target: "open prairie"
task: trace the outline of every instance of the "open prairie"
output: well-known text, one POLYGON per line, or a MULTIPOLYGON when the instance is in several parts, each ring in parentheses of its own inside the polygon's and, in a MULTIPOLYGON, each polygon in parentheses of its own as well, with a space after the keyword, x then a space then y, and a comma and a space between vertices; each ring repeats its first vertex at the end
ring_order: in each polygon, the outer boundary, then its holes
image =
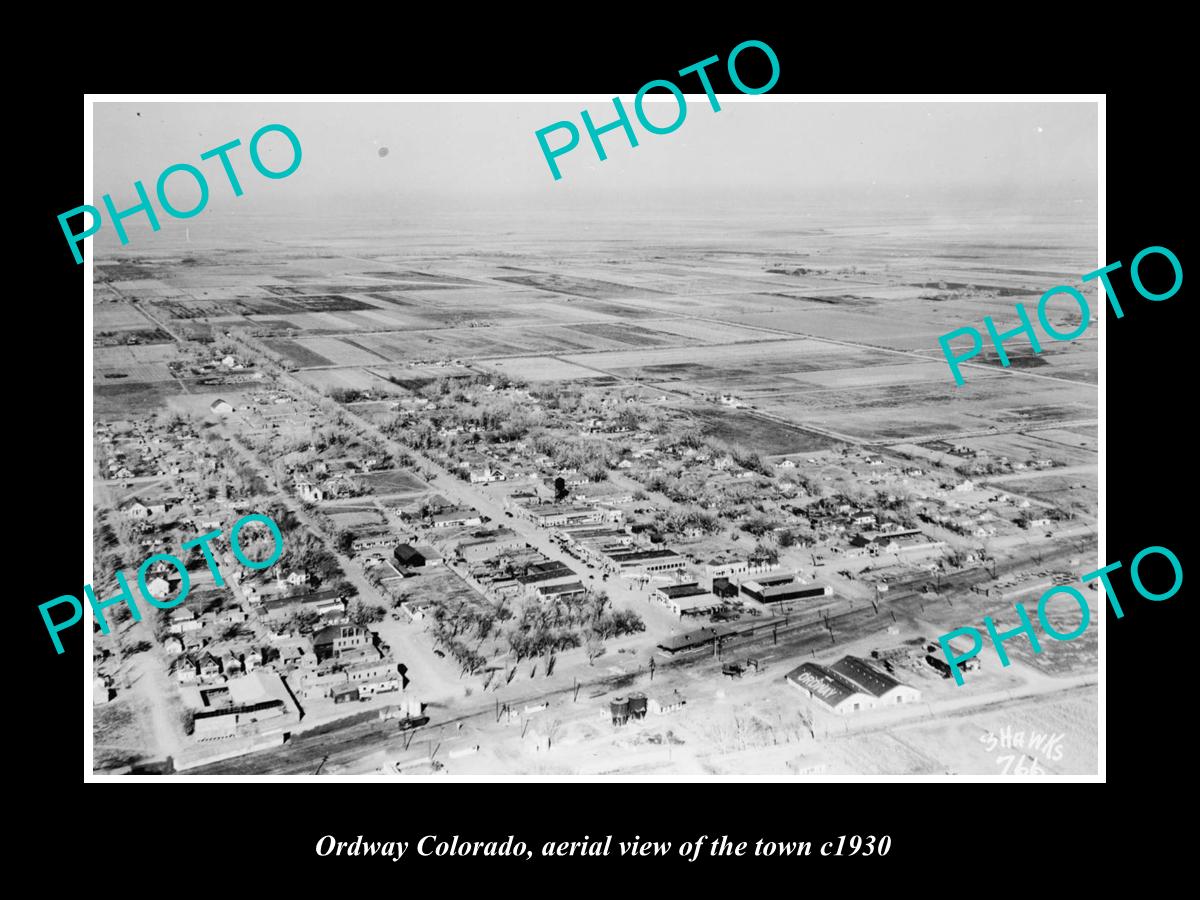
MULTIPOLYGON (((966 368, 967 384, 956 388, 938 346, 937 336, 990 315, 1001 325, 1014 317, 1013 303, 1035 304, 1041 293, 1093 269, 1094 220, 1049 216, 1042 220, 972 214, 836 216, 816 226, 810 213, 801 228, 783 213, 722 224, 721 235, 666 221, 648 221, 634 240, 619 223, 591 223, 586 243, 529 229, 498 234, 484 221, 463 220, 455 237, 381 226, 358 242, 334 243, 300 229, 282 253, 247 235, 239 254, 197 257, 185 266, 167 234, 136 254, 120 251, 98 272, 107 300, 98 306, 97 329, 115 333, 155 332, 185 324, 203 329, 245 324, 317 389, 383 389, 390 378, 413 385, 453 372, 497 371, 522 380, 644 385, 683 405, 731 394, 741 419, 756 418, 759 429, 733 428, 751 434, 773 421, 808 428, 829 438, 884 443, 977 436, 998 452, 1036 449, 1067 464, 1095 464, 1094 454, 1069 435, 1097 418, 1095 325, 1076 341, 1053 343, 1035 356, 1021 338, 1009 344, 1019 361, 1007 369, 986 353, 966 368)), ((147 405, 180 389, 152 344, 97 349, 98 394, 106 403, 147 405)), ((767 440, 775 453, 810 449, 776 437, 767 440)), ((273 235, 293 225, 272 219, 254 232, 273 235)), ((1052 320, 1065 328, 1073 311, 1053 309, 1052 320)), ((1036 491, 1070 491, 1070 486, 1043 482, 1036 491)))

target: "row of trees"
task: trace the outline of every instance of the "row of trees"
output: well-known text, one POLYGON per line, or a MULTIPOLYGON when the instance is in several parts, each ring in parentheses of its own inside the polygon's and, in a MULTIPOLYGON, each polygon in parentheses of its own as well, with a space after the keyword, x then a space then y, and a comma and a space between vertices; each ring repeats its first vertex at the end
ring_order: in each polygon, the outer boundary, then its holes
POLYGON ((298 531, 288 535, 285 531, 284 552, 278 564, 282 571, 299 571, 308 574, 310 587, 316 588, 322 584, 343 577, 343 572, 336 558, 326 547, 321 539, 307 531, 298 531))
POLYGON ((487 616, 479 616, 473 606, 464 603, 452 614, 441 604, 434 608, 431 622, 428 629, 433 638, 435 648, 441 648, 456 660, 467 674, 473 674, 486 664, 486 657, 481 651, 482 643, 491 635, 495 620, 487 616), (467 639, 475 640, 474 646, 467 639))
POLYGON ((603 438, 579 437, 565 440, 561 435, 543 431, 530 435, 531 446, 537 453, 550 457, 558 468, 566 470, 576 470, 593 482, 607 479, 611 460, 615 461, 619 454, 609 441, 603 438))
POLYGON ((506 640, 517 661, 586 645, 590 661, 601 653, 604 640, 643 631, 645 626, 640 616, 632 610, 608 610, 609 599, 604 591, 589 592, 582 601, 559 601, 525 608, 522 615, 506 633, 506 640))
MULTIPOLYGON (((438 604, 432 611, 428 628, 435 645, 454 658, 467 674, 474 674, 486 664, 488 655, 483 652, 485 643, 492 638, 499 639, 491 653, 500 652, 501 643, 517 662, 545 655, 552 658, 554 654, 587 645, 591 659, 597 646, 602 648, 604 640, 643 631, 645 624, 636 612, 625 610, 611 611, 606 593, 591 592, 581 601, 554 601, 544 604, 528 604, 517 617, 504 601, 490 608, 463 601, 455 609, 438 604)), ((552 661, 547 660, 547 673, 552 670, 552 661)))
POLYGON ((706 534, 715 534, 721 531, 720 519, 712 513, 694 508, 690 508, 679 512, 670 512, 659 517, 658 524, 661 532, 670 535, 686 534, 694 530, 698 530, 706 534))

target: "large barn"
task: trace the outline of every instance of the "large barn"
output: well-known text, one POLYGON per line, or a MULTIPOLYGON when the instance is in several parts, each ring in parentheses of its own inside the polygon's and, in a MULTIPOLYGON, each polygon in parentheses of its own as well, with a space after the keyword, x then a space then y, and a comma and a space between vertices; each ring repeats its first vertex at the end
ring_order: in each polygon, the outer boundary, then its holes
POLYGON ((764 604, 794 600, 813 599, 829 596, 833 591, 828 586, 820 584, 810 584, 802 581, 796 573, 781 573, 761 576, 745 581, 741 585, 741 593, 754 600, 764 604))
POLYGON ((788 682, 839 715, 920 701, 921 691, 899 682, 857 657, 847 656, 827 667, 816 663, 804 663, 786 675, 788 682))
POLYGON ((829 667, 832 671, 853 682, 875 697, 878 706, 884 706, 918 702, 921 697, 921 691, 899 682, 887 674, 879 671, 863 659, 852 656, 846 656, 829 667))
POLYGON ((787 674, 786 678, 788 682, 811 698, 819 701, 835 713, 841 715, 875 707, 875 698, 827 668, 816 663, 806 662, 787 674))

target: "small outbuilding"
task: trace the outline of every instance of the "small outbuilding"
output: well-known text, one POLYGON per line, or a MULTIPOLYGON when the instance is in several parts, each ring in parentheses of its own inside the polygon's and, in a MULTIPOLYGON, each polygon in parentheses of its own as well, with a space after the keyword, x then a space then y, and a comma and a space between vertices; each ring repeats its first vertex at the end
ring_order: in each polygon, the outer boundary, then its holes
POLYGON ((427 561, 425 556, 415 548, 406 543, 402 543, 395 548, 394 553, 394 558, 399 566, 409 568, 416 568, 425 566, 427 561))

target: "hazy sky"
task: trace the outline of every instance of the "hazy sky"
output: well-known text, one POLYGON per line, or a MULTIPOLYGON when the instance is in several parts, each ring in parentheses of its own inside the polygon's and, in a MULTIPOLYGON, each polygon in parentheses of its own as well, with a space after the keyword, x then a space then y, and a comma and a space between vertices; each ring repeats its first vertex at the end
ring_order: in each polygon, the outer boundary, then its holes
MULTIPOLYGON (((241 203, 267 213, 294 211, 337 216, 398 206, 562 208, 614 203, 636 205, 696 201, 703 197, 819 198, 858 205, 894 200, 936 205, 943 202, 1032 203, 1051 198, 1096 202, 1097 107, 1090 103, 802 103, 722 95, 718 113, 702 94, 688 97, 687 120, 671 135, 646 133, 634 116, 632 97, 622 97, 640 143, 632 149, 619 128, 602 136, 609 160, 599 162, 578 114, 587 107, 598 126, 615 118, 611 101, 568 102, 404 103, 97 103, 94 108, 95 202, 107 191, 120 210, 136 203, 132 182, 140 178, 152 196, 158 174, 171 163, 195 164, 208 177, 211 193, 207 214, 241 203), (247 150, 251 134, 267 123, 282 123, 296 132, 304 150, 300 168, 286 179, 268 180, 253 170, 247 150), (535 138, 534 131, 564 118, 580 129, 580 145, 557 160, 564 178, 554 181, 535 138), (235 200, 217 159, 201 162, 200 153, 236 138, 243 144, 230 154, 246 193, 235 200)), ((290 158, 286 140, 276 133, 263 140, 264 160, 280 169, 290 158)), ((188 208, 196 197, 187 174, 170 178, 168 195, 177 207, 188 208)), ((674 99, 646 105, 651 121, 667 125, 677 112, 674 99)), ((568 137, 560 131, 549 138, 555 148, 568 137)))

